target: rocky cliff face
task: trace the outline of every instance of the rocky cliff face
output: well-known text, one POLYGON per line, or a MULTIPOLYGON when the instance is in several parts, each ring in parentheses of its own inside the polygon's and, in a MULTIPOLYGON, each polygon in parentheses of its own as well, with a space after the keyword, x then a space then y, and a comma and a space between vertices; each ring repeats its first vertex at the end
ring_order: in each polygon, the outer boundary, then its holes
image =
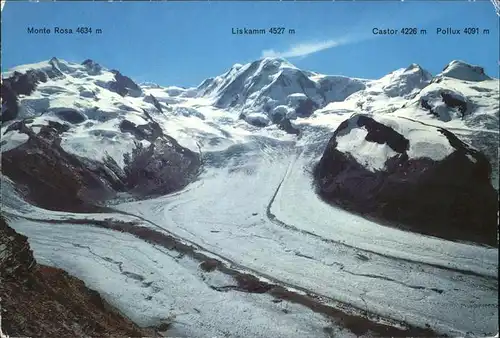
POLYGON ((60 146, 61 134, 69 129, 68 125, 52 121, 44 125, 37 134, 22 120, 11 126, 29 137, 27 142, 2 154, 2 172, 17 183, 25 187, 26 197, 36 205, 52 210, 84 212, 99 211, 98 203, 113 197, 118 192, 129 192, 136 197, 140 198, 154 194, 165 194, 184 187, 195 177, 201 164, 198 155, 178 144, 175 139, 163 134, 161 127, 145 112, 151 120, 148 124, 137 126, 132 123, 121 123, 122 132, 133 133, 138 140, 146 139, 152 142, 146 148, 138 141, 132 154, 125 154, 126 167, 122 170, 111 157, 102 162, 93 161, 68 153, 60 146))
POLYGON ((83 282, 59 269, 37 264, 34 258, 26 237, 17 233, 0 216, 0 268, 2 272, 0 276, 0 295, 2 302, 2 331, 9 336, 47 337, 133 337, 154 336, 154 331, 141 328, 122 316, 94 291, 87 288, 83 282))
POLYGON ((463 143, 451 131, 401 119, 383 119, 360 115, 356 115, 340 125, 331 139, 316 169, 315 176, 319 193, 325 200, 359 213, 389 222, 399 227, 422 233, 449 239, 471 241, 497 246, 497 195, 490 183, 491 167, 486 157, 480 152, 463 143))
POLYGON ((88 167, 75 156, 67 153, 60 147, 58 134, 65 129, 63 125, 56 122, 43 127, 37 135, 23 123, 19 122, 19 131, 28 135, 29 139, 26 143, 2 154, 2 172, 16 182, 25 187, 27 198, 35 204, 51 210, 70 210, 80 212, 95 211, 94 204, 100 200, 111 197, 114 189, 122 190, 123 186, 118 177, 105 170, 104 166, 97 163, 88 167))

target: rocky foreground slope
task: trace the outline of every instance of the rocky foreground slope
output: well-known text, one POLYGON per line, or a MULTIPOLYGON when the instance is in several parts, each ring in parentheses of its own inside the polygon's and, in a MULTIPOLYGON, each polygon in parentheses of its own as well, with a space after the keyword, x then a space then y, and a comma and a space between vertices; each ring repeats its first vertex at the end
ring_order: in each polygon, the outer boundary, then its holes
POLYGON ((83 282, 60 269, 38 264, 34 258, 26 237, 19 234, 7 225, 3 217, 0 217, 0 294, 2 310, 2 321, 1 325, 3 333, 13 337, 132 337, 154 336, 154 330, 141 328, 123 316, 99 296, 98 292, 88 289, 83 282))

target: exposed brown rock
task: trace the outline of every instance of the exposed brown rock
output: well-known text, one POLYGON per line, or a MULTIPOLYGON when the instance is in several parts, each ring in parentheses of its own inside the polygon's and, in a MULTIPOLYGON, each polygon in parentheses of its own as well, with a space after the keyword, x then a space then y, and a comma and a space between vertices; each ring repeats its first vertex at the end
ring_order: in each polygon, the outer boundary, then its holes
POLYGON ((28 188, 28 199, 35 204, 44 208, 52 210, 64 210, 82 212, 98 210, 94 207, 96 200, 112 196, 113 191, 112 185, 116 183, 114 177, 106 176, 104 172, 94 172, 88 168, 75 156, 64 151, 59 144, 60 140, 58 134, 62 131, 54 126, 43 126, 40 132, 36 134, 22 122, 18 129, 29 136, 29 140, 20 146, 2 153, 2 172, 17 183, 23 185, 28 188))
POLYGON ((206 261, 202 262, 199 266, 201 269, 207 272, 215 271, 220 264, 220 261, 219 261, 215 259, 207 259, 206 261))
POLYGON ((149 337, 156 335, 152 330, 141 328, 120 314, 95 291, 88 289, 82 281, 59 269, 37 264, 25 236, 19 234, 7 225, 4 219, 0 217, 0 293, 2 309, 2 331, 9 336, 50 337, 149 337))
POLYGON ((132 131, 138 138, 139 133, 151 142, 150 146, 144 147, 139 141, 131 154, 125 154, 125 169, 121 169, 109 155, 102 163, 79 157, 67 152, 60 146, 61 138, 60 134, 67 131, 68 126, 55 122, 42 126, 38 135, 23 121, 16 122, 12 128, 29 136, 27 142, 2 154, 2 172, 19 185, 26 188, 25 198, 35 205, 51 210, 81 212, 97 212, 104 209, 98 206, 100 202, 113 198, 117 192, 129 191, 137 198, 143 198, 154 195, 165 194, 181 189, 197 177, 201 163, 200 156, 179 144, 174 138, 164 134, 161 128, 145 110, 144 112, 150 122, 144 125, 136 126, 132 123, 121 123, 122 131, 132 131))

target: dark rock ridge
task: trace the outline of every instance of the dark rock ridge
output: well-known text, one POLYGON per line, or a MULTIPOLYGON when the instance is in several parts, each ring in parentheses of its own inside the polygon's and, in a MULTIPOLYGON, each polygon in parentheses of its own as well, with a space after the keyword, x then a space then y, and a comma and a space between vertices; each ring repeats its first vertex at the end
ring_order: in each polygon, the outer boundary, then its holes
POLYGON ((128 77, 123 75, 117 70, 111 70, 115 77, 115 80, 109 84, 109 89, 117 93, 122 96, 128 95, 137 97, 142 94, 142 90, 133 80, 128 77))
POLYGON ((438 114, 433 111, 433 107, 429 104, 428 100, 421 98, 420 103, 421 107, 426 110, 428 110, 431 114, 436 115, 438 114))
POLYGON ((290 119, 286 118, 283 118, 278 124, 278 128, 282 130, 283 130, 289 134, 298 135, 300 134, 300 130, 296 128, 291 124, 290 119))
POLYGON ((125 159, 125 172, 127 179, 127 187, 130 192, 143 196, 148 195, 163 195, 181 189, 191 182, 196 176, 201 163, 199 155, 179 145, 175 139, 167 136, 161 138, 157 138, 149 147, 143 147, 139 142, 131 155, 126 154, 125 159))
POLYGON ((19 95, 30 95, 35 90, 38 83, 47 81, 47 76, 44 72, 36 70, 30 70, 25 73, 14 72, 11 77, 2 80, 1 89, 2 106, 3 106, 1 117, 2 122, 13 120, 18 116, 19 109, 18 100, 19 95))
POLYGON ((242 114, 240 115, 240 119, 242 119, 246 121, 247 123, 256 127, 262 128, 268 126, 268 121, 255 116, 242 114))
POLYGON ((272 122, 278 126, 278 128, 290 134, 298 135, 300 134, 300 130, 293 126, 289 118, 285 117, 285 115, 283 114, 276 114, 272 116, 272 122))
POLYGON ((162 108, 160 103, 157 99, 153 94, 150 94, 149 96, 149 100, 151 100, 151 101, 155 107, 159 112, 164 113, 163 108, 162 108))
POLYGON ((188 149, 183 147, 173 138, 163 133, 162 129, 146 110, 143 110, 149 122, 147 128, 151 128, 151 135, 146 138, 151 144, 145 148, 141 143, 137 143, 135 148, 131 154, 126 154, 124 159, 125 163, 125 174, 127 178, 127 188, 134 193, 141 195, 157 195, 166 194, 182 188, 195 179, 199 171, 201 164, 201 159, 199 154, 195 153, 188 149))
POLYGON ((450 155, 439 161, 428 158, 409 158, 407 151, 411 144, 411 139, 388 126, 368 116, 356 115, 343 122, 334 133, 314 173, 318 193, 325 200, 349 210, 404 229, 447 239, 469 241, 497 246, 497 206, 498 195, 490 183, 491 166, 485 155, 462 142, 452 133, 444 129, 428 126, 429 130, 443 134, 455 150, 450 155), (388 159, 383 170, 370 170, 360 163, 349 153, 338 150, 338 137, 354 123, 354 128, 365 128, 368 132, 364 141, 386 144, 398 154, 388 159))
POLYGON ((18 233, 8 226, 4 219, 0 215, 0 268, 2 272, 0 276, 0 297, 2 301, 2 332, 11 336, 46 337, 84 337, 133 336, 137 337, 152 336, 156 333, 152 330, 143 329, 121 315, 96 292, 87 288, 83 282, 59 269, 38 264, 34 258, 26 237, 18 233))
POLYGON ((14 71, 12 75, 6 79, 2 79, 1 89, 2 107, 1 122, 13 120, 18 116, 19 109, 18 102, 18 97, 21 95, 30 95, 36 88, 38 83, 42 82, 44 83, 48 81, 48 79, 56 79, 64 76, 63 72, 59 69, 59 62, 56 57, 49 60, 50 68, 38 69, 31 69, 23 73, 14 71))
POLYGON ((159 194, 166 194, 182 188, 195 178, 201 163, 198 154, 180 146, 174 139, 164 134, 160 126, 145 112, 151 122, 142 126, 136 126, 130 122, 122 122, 121 130, 134 133, 139 140, 145 139, 151 142, 147 148, 138 142, 132 154, 127 154, 124 159, 126 166, 122 170, 110 156, 101 163, 67 153, 60 145, 60 134, 70 129, 69 125, 51 122, 46 126, 42 126, 38 135, 23 121, 19 121, 12 125, 12 129, 30 136, 27 142, 2 154, 2 172, 16 183, 25 187, 26 198, 38 206, 52 210, 83 212, 95 212, 101 210, 98 203, 114 197, 117 192, 130 192, 136 199, 159 194))
POLYGON ((126 133, 131 133, 136 139, 141 140, 146 140, 155 139, 158 137, 157 132, 158 132, 154 124, 148 123, 141 125, 137 125, 132 122, 127 120, 123 120, 119 126, 121 132, 126 133))
POLYGON ((470 113, 472 104, 462 95, 451 90, 445 89, 439 89, 426 95, 420 99, 420 106, 424 109, 428 111, 433 115, 446 122, 450 121, 454 110, 458 110, 461 118, 463 118, 470 113), (444 103, 446 108, 444 110, 435 103, 441 101, 444 103))
POLYGON ((0 121, 2 122, 9 121, 15 119, 18 115, 18 109, 19 111, 18 103, 17 94, 13 88, 11 83, 9 81, 3 80, 1 86, 1 90, 2 112, 0 116, 0 121))
POLYGON ((307 117, 311 116, 314 111, 319 107, 316 103, 309 98, 300 101, 298 106, 295 110, 296 115, 299 117, 307 117))
POLYGON ((447 92, 441 92, 440 94, 443 101, 448 107, 454 108, 458 108, 463 117, 466 114, 467 110, 467 102, 465 102, 461 100, 447 92))
POLYGON ((101 73, 102 69, 101 65, 90 59, 86 59, 83 63, 82 61, 82 65, 86 66, 88 73, 92 75, 96 75, 101 73))
POLYGON ((42 126, 40 131, 37 135, 22 120, 16 123, 18 132, 27 134, 29 138, 27 142, 2 154, 2 173, 17 183, 27 188, 27 194, 26 198, 36 205, 52 210, 63 210, 81 212, 91 212, 99 210, 93 206, 97 201, 112 197, 115 187, 123 191, 124 183, 120 184, 116 176, 108 174, 109 170, 105 170, 102 164, 95 163, 91 166, 87 166, 77 157, 64 151, 61 147, 59 134, 68 130, 68 126, 53 121, 46 126, 42 126))
POLYGON ((72 124, 79 124, 85 121, 86 121, 87 117, 85 115, 78 111, 73 109, 63 109, 65 110, 60 110, 55 112, 55 115, 59 117, 61 119, 72 124))

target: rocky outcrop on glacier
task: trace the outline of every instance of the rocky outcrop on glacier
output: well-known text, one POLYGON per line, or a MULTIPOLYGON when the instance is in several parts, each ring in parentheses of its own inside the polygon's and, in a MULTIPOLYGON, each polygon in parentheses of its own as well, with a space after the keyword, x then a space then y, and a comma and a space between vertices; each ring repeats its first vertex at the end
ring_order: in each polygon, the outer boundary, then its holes
POLYGON ((315 178, 319 195, 327 201, 363 215, 376 218, 405 229, 449 239, 477 242, 497 246, 497 195, 490 183, 491 166, 488 160, 482 153, 461 141, 450 131, 401 118, 378 117, 363 115, 355 115, 341 124, 334 133, 315 171, 315 178))

